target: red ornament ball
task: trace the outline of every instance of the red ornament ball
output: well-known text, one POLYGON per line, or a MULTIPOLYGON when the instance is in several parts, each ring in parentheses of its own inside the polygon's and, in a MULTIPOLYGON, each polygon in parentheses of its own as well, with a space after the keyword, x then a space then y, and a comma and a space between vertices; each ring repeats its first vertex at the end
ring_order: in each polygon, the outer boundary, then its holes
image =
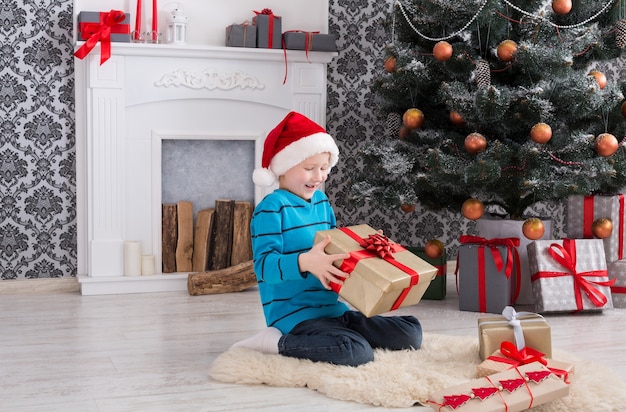
POLYGON ((626 101, 622 103, 621 108, 621 112, 624 118, 625 117, 626 119, 626 101))
POLYGON ((571 11, 572 7, 572 1, 570 0, 553 0, 552 4, 552 8, 555 13, 559 15, 565 15, 569 13, 571 11))
POLYGON ((433 259, 437 259, 444 255, 444 244, 440 240, 436 239, 431 239, 425 244, 424 251, 427 257, 433 259))
POLYGON ((597 238, 602 239, 607 238, 611 235, 613 227, 611 219, 605 218, 597 218, 592 224, 592 232, 597 238))
POLYGON ((548 124, 544 123, 536 123, 531 129, 530 133, 531 139, 537 143, 541 144, 545 144, 551 139, 552 135, 552 129, 548 124))
POLYGON ((453 110, 452 112, 451 110, 449 115, 451 123, 455 125, 456 126, 464 126, 465 124, 465 120, 460 113, 457 112, 453 110))
POLYGON ((416 129, 421 127, 424 121, 424 115, 422 111, 416 108, 410 108, 404 113, 403 118, 403 122, 405 126, 411 129, 416 129))
POLYGON ((476 154, 485 150, 487 146, 487 141, 485 137, 481 134, 476 132, 472 132, 465 139, 464 144, 466 151, 471 154, 476 154))
POLYGON ((594 77, 600 89, 604 89, 606 87, 607 83, 607 79, 604 73, 596 70, 591 70, 588 75, 594 77))
POLYGON ((470 220, 476 220, 480 218, 484 213, 484 207, 483 203, 479 200, 474 198, 470 198, 465 201, 462 205, 461 211, 464 217, 470 220))
POLYGON ((410 213, 416 210, 416 205, 412 204, 402 204, 401 203, 400 208, 404 213, 410 213))
POLYGON ((609 133, 603 133, 598 135, 595 141, 595 149, 597 153, 601 156, 605 157, 609 157, 613 155, 618 149, 619 145, 617 138, 613 135, 609 133))
POLYGON ((449 60, 452 56, 453 52, 453 48, 448 42, 444 41, 438 41, 433 48, 433 54, 435 58, 439 61, 444 61, 449 60))
POLYGON ((545 231, 545 227, 540 218, 532 217, 523 222, 522 228, 522 232, 525 237, 531 240, 535 240, 539 239, 544 235, 545 231))
POLYGON ((395 57, 391 56, 390 56, 385 59, 384 63, 384 67, 385 71, 391 73, 396 71, 396 63, 397 61, 395 57))
POLYGON ((505 62, 509 62, 513 60, 514 56, 517 51, 517 43, 511 40, 504 40, 498 45, 497 50, 497 56, 501 61, 505 62))

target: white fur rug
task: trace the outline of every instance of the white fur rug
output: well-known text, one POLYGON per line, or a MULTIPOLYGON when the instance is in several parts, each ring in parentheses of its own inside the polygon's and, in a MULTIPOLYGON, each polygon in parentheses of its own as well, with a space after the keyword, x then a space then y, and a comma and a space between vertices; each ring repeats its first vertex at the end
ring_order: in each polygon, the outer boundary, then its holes
MULTIPOLYGON (((217 357, 211 367, 210 376, 214 380, 227 383, 254 384, 263 384, 280 387, 308 387, 332 398, 387 407, 410 407, 426 401, 430 392, 453 386, 475 378, 476 366, 480 363, 477 338, 465 336, 461 337, 425 333, 422 348, 417 351, 377 351, 374 361, 358 367, 340 366, 274 355, 266 355, 242 348, 231 349, 217 357)), ((575 372, 571 378, 570 396, 533 408, 533 411, 552 412, 591 411, 616 412, 626 410, 626 383, 610 370, 593 362, 580 359, 553 348, 553 359, 575 363, 575 372)))

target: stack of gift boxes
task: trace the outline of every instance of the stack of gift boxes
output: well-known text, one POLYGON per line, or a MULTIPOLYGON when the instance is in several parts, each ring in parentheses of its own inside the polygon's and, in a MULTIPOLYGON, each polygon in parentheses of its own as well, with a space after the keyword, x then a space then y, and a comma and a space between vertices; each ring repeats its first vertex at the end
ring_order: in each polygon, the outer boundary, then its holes
POLYGON ((522 411, 569 395, 569 384, 574 372, 574 364, 558 360, 552 359, 551 330, 545 319, 539 314, 528 312, 516 312, 512 306, 506 306, 499 316, 478 318, 479 355, 482 362, 477 366, 476 373, 477 378, 462 384, 433 392, 429 396, 428 405, 437 411, 455 411, 459 412, 486 411, 522 411))
POLYGON ((282 18, 269 9, 264 9, 258 13, 256 10, 251 22, 247 21, 240 24, 232 24, 226 28, 226 46, 231 47, 238 47, 261 48, 296 50, 317 51, 333 52, 337 51, 336 42, 336 36, 332 34, 322 34, 318 32, 310 32, 298 30, 288 31, 282 32, 282 18))
POLYGON ((473 236, 461 236, 457 262, 457 281, 459 293, 459 309, 479 312, 500 313, 506 305, 515 305, 521 281, 532 283, 534 311, 539 313, 560 312, 599 311, 615 307, 626 307, 626 260, 624 256, 625 239, 624 194, 609 196, 569 196, 567 208, 567 239, 532 240, 526 247, 528 258, 528 271, 520 271, 519 257, 516 253, 520 238, 489 239, 473 236), (609 236, 603 239, 594 238, 592 225, 600 219, 610 219, 613 228, 609 236))

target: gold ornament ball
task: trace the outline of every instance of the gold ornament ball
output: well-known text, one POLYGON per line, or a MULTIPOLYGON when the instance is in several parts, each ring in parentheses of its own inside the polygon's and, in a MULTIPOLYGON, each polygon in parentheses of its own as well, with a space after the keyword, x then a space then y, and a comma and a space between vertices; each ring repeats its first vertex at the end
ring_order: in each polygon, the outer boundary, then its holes
POLYGON ((572 7, 572 1, 570 0, 553 0, 552 4, 552 8, 555 13, 559 15, 565 15, 569 13, 571 11, 572 7))
POLYGON ((552 135, 552 129, 548 124, 544 123, 536 123, 531 129, 530 133, 531 139, 537 143, 541 144, 545 144, 551 139, 552 135))
POLYGON ((424 121, 424 115, 422 111, 416 108, 410 108, 404 113, 403 118, 403 122, 405 126, 411 129, 416 129, 421 127, 424 121))
POLYGON ((451 123, 455 125, 456 126, 461 126, 465 125, 465 119, 458 112, 454 111, 450 111, 449 115, 451 123))
POLYGON ((483 203, 479 200, 474 198, 470 198, 465 201, 462 205, 461 212, 464 217, 470 220, 476 220, 480 218, 484 213, 484 207, 483 203))
POLYGON ((400 208, 404 213, 410 213, 416 210, 416 205, 410 204, 402 204, 401 203, 400 208))
POLYGON ((513 60, 514 56, 517 51, 517 43, 511 40, 503 40, 497 47, 497 56, 501 61, 505 62, 509 62, 513 60))
POLYGON ((476 154, 485 150, 487 146, 487 140, 482 134, 475 132, 468 134, 465 139, 464 144, 466 151, 471 154, 476 154))
POLYGON ((597 238, 602 239, 608 238, 611 234, 613 228, 612 221, 607 218, 597 218, 592 224, 592 232, 597 238))
POLYGON ((385 71, 391 73, 396 71, 396 63, 397 61, 395 57, 391 56, 390 56, 385 59, 384 63, 384 67, 385 71))
POLYGON ((613 155, 618 149, 619 145, 617 138, 613 135, 609 133, 603 133, 598 135, 595 141, 595 149, 597 153, 601 156, 605 157, 609 157, 613 155))
POLYGON ((436 60, 440 61, 444 61, 449 60, 452 56, 453 52, 453 48, 448 42, 444 41, 438 41, 433 48, 433 54, 436 60))
POLYGON ((604 73, 596 70, 591 70, 588 75, 594 77, 600 89, 604 89, 606 87, 607 83, 607 79, 604 73))
POLYGON ((431 239, 425 244, 424 251, 427 257, 434 259, 438 259, 443 255, 444 251, 444 244, 440 240, 436 239, 431 239))
POLYGON ((540 219, 535 217, 531 217, 524 221, 522 228, 522 232, 525 237, 531 240, 535 240, 540 239, 544 235, 545 231, 545 227, 543 223, 540 219))

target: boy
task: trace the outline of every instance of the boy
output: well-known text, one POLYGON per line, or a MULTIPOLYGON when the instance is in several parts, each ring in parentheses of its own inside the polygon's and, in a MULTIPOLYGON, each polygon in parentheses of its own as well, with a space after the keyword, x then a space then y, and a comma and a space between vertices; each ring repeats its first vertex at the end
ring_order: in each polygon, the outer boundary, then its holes
POLYGON ((291 112, 268 134, 265 142, 261 168, 254 170, 253 180, 256 185, 269 186, 278 180, 279 188, 264 198, 254 210, 251 225, 253 256, 263 310, 268 328, 250 338, 232 345, 258 351, 343 365, 358 366, 374 359, 373 349, 381 348, 393 350, 418 349, 421 344, 422 334, 420 322, 414 316, 376 316, 368 318, 359 312, 351 310, 338 299, 338 294, 330 289, 330 282, 341 284, 349 275, 333 265, 334 261, 346 259, 350 254, 327 255, 324 250, 331 237, 313 244, 315 233, 320 230, 334 229, 337 225, 335 215, 327 197, 319 188, 327 178, 329 171, 337 163, 339 152, 334 140, 323 128, 299 113, 291 112))

